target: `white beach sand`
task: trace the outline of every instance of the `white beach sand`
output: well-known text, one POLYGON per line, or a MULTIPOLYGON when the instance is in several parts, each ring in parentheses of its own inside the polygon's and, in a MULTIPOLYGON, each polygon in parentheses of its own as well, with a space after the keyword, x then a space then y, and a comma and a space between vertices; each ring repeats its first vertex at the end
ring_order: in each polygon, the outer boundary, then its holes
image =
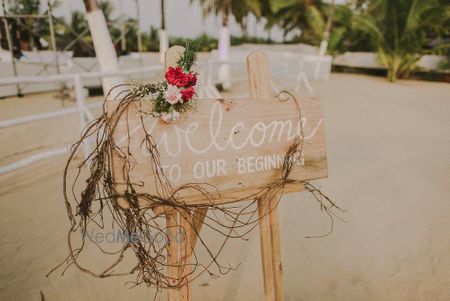
MULTIPOLYGON (((450 300, 450 85, 415 81, 401 81, 393 85, 382 78, 353 75, 333 74, 330 80, 312 84, 324 105, 329 167, 329 178, 320 181, 321 188, 348 212, 341 214, 347 223, 336 220, 333 234, 324 238, 308 239, 304 236, 325 234, 331 224, 308 193, 286 195, 280 205, 281 232, 286 301, 315 300, 373 301, 386 300, 450 300)), ((68 223, 62 198, 62 170, 66 157, 57 157, 8 174, 0 175, 0 300, 41 300, 41 294, 48 300, 152 300, 154 289, 143 287, 129 289, 124 282, 134 278, 95 279, 71 267, 62 278, 60 270, 45 279, 45 274, 67 256, 66 237, 68 223)), ((216 280, 204 275, 193 284, 195 300, 263 300, 263 292, 258 232, 254 230, 249 241, 232 241, 221 257, 222 262, 241 266, 235 271, 216 280)), ((66 145, 77 139, 79 132, 78 115, 74 115, 51 120, 0 130, 0 165, 5 165, 41 149, 66 145)), ((40 94, 24 98, 0 100, 0 120, 60 108, 61 104, 52 94, 40 94)), ((87 264, 100 264, 104 259, 92 256, 86 259, 87 264)))

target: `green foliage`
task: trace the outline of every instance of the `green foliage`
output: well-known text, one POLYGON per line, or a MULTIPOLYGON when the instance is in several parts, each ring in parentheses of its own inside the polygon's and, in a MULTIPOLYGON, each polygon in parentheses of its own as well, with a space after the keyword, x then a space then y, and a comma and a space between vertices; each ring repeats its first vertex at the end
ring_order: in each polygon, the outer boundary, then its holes
POLYGON ((185 45, 185 50, 180 58, 177 63, 178 66, 182 68, 184 72, 189 72, 195 63, 197 59, 197 50, 193 48, 192 41, 188 40, 185 45))
MULTIPOLYGON (((177 45, 181 45, 181 46, 185 45, 188 40, 191 40, 193 45, 195 45, 196 49, 200 52, 208 52, 217 49, 218 45, 218 39, 210 36, 205 33, 194 39, 192 39, 181 37, 173 37, 169 39, 170 46, 177 45)), ((268 39, 256 37, 236 36, 232 35, 230 38, 230 45, 235 46, 241 45, 245 43, 260 44, 275 44, 274 42, 268 39)), ((155 51, 158 51, 159 46, 157 46, 155 51)))
POLYGON ((395 1, 383 0, 371 1, 366 12, 354 18, 355 26, 356 26, 370 35, 372 45, 377 52, 379 60, 388 70, 388 80, 395 81, 399 78, 406 77, 414 67, 417 61, 425 54, 432 53, 426 46, 439 37, 449 34, 449 28, 443 25, 449 20, 450 13, 449 6, 443 6, 442 1, 436 0, 429 0, 425 1, 417 0, 399 0, 395 1))
POLYGON ((13 1, 7 6, 8 10, 11 14, 38 14, 40 9, 40 0, 22 0, 18 1, 13 1))
POLYGON ((142 37, 143 51, 150 51, 154 52, 159 51, 159 38, 158 29, 152 26, 150 26, 150 30, 148 32, 144 32, 142 33, 142 37))
MULTIPOLYGON (((202 35, 194 39, 192 39, 192 44, 195 45, 196 49, 198 49, 198 51, 209 51, 215 49, 217 49, 218 44, 218 40, 217 39, 207 35, 208 34, 202 34, 202 35)), ((177 45, 184 45, 188 42, 189 38, 179 37, 173 37, 168 40, 170 41, 169 42, 170 46, 177 45)))
POLYGON ((448 49, 447 47, 446 56, 446 60, 442 62, 439 66, 440 69, 450 71, 450 46, 448 49))
POLYGON ((214 13, 216 15, 222 14, 223 23, 228 23, 228 19, 227 12, 234 16, 235 20, 240 26, 244 37, 248 36, 247 29, 247 19, 250 14, 252 14, 259 20, 263 17, 269 21, 266 26, 268 30, 274 25, 270 21, 270 10, 268 0, 190 0, 191 3, 198 2, 202 8, 204 16, 214 13))
MULTIPOLYGON (((399 77, 406 77, 414 67, 417 62, 424 54, 431 53, 441 54, 446 53, 441 49, 449 46, 442 40, 450 37, 450 25, 449 21, 450 7, 448 0, 360 0, 352 2, 352 5, 340 5, 336 7, 333 22, 333 26, 329 38, 328 51, 332 53, 339 53, 347 51, 376 51, 380 62, 388 69, 388 79, 394 81, 399 77)), ((270 20, 281 26, 286 34, 295 30, 302 30, 301 36, 298 41, 314 45, 318 45, 322 39, 328 14, 328 4, 321 1, 307 0, 268 0, 270 4, 270 20)))
POLYGON ((111 16, 114 9, 110 1, 106 0, 100 0, 98 4, 104 15, 107 22, 113 21, 112 20, 111 16))
POLYGON ((317 45, 320 41, 325 25, 324 7, 320 0, 268 0, 270 9, 271 18, 271 22, 279 25, 284 31, 285 35, 293 31, 301 30, 301 41, 305 43, 317 45))
MULTIPOLYGON (((350 5, 335 5, 332 26, 328 41, 328 51, 333 55, 349 51, 377 51, 379 60, 389 71, 389 79, 393 81, 400 77, 406 77, 414 67, 417 61, 426 53, 445 55, 449 58, 447 63, 442 64, 441 68, 447 69, 450 64, 450 3, 446 0, 353 0, 350 5)), ((242 28, 242 36, 231 36, 231 45, 239 45, 245 43, 274 43, 269 39, 249 37, 247 31, 247 20, 249 15, 253 15, 259 20, 266 19, 266 31, 277 25, 286 33, 300 33, 287 43, 300 42, 318 46, 323 38, 330 10, 330 1, 316 0, 190 0, 199 2, 205 14, 223 14, 228 11, 242 28)), ((55 18, 57 45, 60 49, 70 45, 77 56, 93 56, 91 36, 88 34, 79 41, 73 42, 77 34, 89 28, 82 12, 74 11, 69 25, 61 18, 55 18)), ((24 49, 30 48, 36 44, 36 35, 31 29, 39 27, 39 36, 49 41, 48 21, 44 18, 37 21, 24 19, 19 27, 21 44, 24 49)), ((112 38, 118 49, 121 32, 120 21, 112 19, 113 7, 110 1, 100 0, 99 4, 107 20, 112 38)), ((20 14, 37 13, 46 6, 38 0, 20 0, 9 2, 8 9, 11 13, 20 14)), ((159 51, 159 36, 157 28, 152 27, 142 33, 143 51, 159 51)), ((218 48, 218 38, 203 34, 191 40, 197 51, 209 51, 218 48)), ((135 20, 130 18, 126 21, 126 43, 127 51, 137 51, 137 29, 135 20)), ((187 39, 183 37, 169 37, 169 45, 186 45, 187 39)), ((55 0, 55 5, 61 2, 55 0)))
POLYGON ((337 54, 347 52, 361 51, 366 52, 373 51, 373 48, 370 34, 355 25, 354 19, 357 14, 357 12, 348 5, 338 5, 335 9, 333 24, 329 39, 328 50, 331 54, 337 54))

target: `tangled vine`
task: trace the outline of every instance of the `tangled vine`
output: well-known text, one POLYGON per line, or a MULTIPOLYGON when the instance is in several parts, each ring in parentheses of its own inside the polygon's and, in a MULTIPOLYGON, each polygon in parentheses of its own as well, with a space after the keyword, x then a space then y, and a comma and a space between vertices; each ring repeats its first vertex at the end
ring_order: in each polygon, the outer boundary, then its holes
MULTIPOLYGON (((302 129, 287 151, 281 168, 280 177, 274 181, 262 187, 256 192, 242 197, 232 203, 216 204, 210 192, 212 188, 220 196, 218 189, 206 183, 191 183, 174 188, 165 176, 159 157, 158 147, 151 134, 146 129, 144 122, 145 114, 141 114, 140 121, 145 134, 142 144, 150 154, 151 168, 155 176, 156 194, 137 192, 136 188, 142 184, 131 182, 129 175, 134 166, 133 155, 129 149, 118 146, 113 135, 116 126, 129 107, 133 105, 139 106, 137 90, 134 86, 122 85, 114 89, 121 89, 115 99, 118 103, 116 109, 108 114, 105 101, 102 115, 87 126, 78 142, 73 144, 64 172, 63 189, 64 200, 70 225, 67 237, 69 253, 66 259, 48 274, 63 266, 63 272, 72 265, 92 276, 102 278, 133 274, 137 276, 132 286, 144 284, 162 289, 180 287, 188 281, 192 281, 205 272, 214 277, 226 274, 235 267, 220 264, 218 257, 229 239, 237 238, 246 239, 248 233, 256 227, 260 218, 256 205, 257 200, 277 196, 274 200, 277 205, 287 184, 294 185, 302 185, 314 197, 333 222, 334 209, 341 210, 334 202, 309 182, 304 182, 289 178, 295 161, 302 152, 304 142, 302 129), (205 262, 200 261, 194 248, 188 274, 177 277, 167 275, 167 251, 170 240, 167 235, 170 226, 166 222, 165 213, 171 209, 180 214, 192 213, 192 218, 186 226, 197 236, 197 248, 203 248, 209 259, 205 262), (104 229, 109 222, 112 228, 117 228, 128 237, 138 232, 140 236, 136 239, 127 239, 115 250, 107 250, 94 240, 85 238, 89 230, 96 229, 104 229), (80 257, 88 243, 92 243, 103 254, 113 257, 112 263, 100 272, 95 272, 81 263, 80 257), (222 237, 220 245, 213 250, 195 225, 199 222, 222 237), (178 200, 179 193, 187 189, 196 191, 204 198, 203 202, 190 205, 178 200), (119 159, 123 169, 125 183, 116 183, 112 173, 111 160, 113 156, 119 159), (95 146, 92 152, 81 162, 76 156, 81 146, 88 141, 94 141, 95 146), (137 263, 123 272, 118 266, 129 252, 135 256, 137 263), (81 194, 77 194, 79 182, 83 183, 81 194), (119 200, 125 200, 128 206, 119 206, 119 200), (151 205, 145 207, 139 206, 143 200, 151 205), (155 240, 155 234, 168 239, 155 240), (118 191, 117 184, 126 187, 118 191), (73 180, 69 174, 76 170, 73 180), (79 233, 83 239, 76 238, 79 233), (162 212, 157 208, 165 208, 162 212)), ((294 95, 288 92, 282 92, 276 97, 281 101, 294 101, 297 107, 299 120, 301 120, 301 109, 294 95)), ((264 214, 270 213, 268 208, 264 214)), ((177 226, 182 230, 186 230, 181 226, 177 226)))

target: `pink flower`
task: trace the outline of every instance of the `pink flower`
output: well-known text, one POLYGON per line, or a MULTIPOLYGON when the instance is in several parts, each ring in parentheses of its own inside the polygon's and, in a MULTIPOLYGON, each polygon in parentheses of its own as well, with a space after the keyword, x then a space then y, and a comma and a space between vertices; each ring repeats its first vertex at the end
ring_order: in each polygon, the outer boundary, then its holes
POLYGON ((164 97, 167 102, 173 105, 180 101, 181 97, 182 99, 182 94, 181 94, 176 86, 172 85, 169 84, 167 89, 164 93, 164 97))

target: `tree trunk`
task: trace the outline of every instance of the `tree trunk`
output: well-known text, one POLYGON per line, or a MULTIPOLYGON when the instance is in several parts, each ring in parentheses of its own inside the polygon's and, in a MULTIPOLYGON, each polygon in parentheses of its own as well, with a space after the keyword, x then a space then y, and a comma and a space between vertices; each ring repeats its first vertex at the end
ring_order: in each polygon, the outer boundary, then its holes
POLYGON ((166 29, 165 22, 165 13, 164 0, 162 0, 160 1, 161 5, 161 29, 164 30, 166 29))
POLYGON ((325 28, 319 50, 319 54, 315 68, 314 75, 315 80, 319 77, 322 60, 322 57, 326 55, 328 47, 329 38, 332 26, 333 21, 335 4, 335 0, 331 0, 329 10, 326 27, 325 28))
POLYGON ((86 10, 88 13, 93 11, 99 9, 98 5, 96 0, 83 0, 86 8, 86 10))
POLYGON ((335 4, 335 0, 331 0, 328 14, 326 27, 324 32, 323 35, 320 47, 320 55, 325 55, 328 47, 328 43, 333 21, 334 16, 335 4))
POLYGON ((335 4, 335 0, 331 0, 329 10, 326 27, 325 30, 323 37, 323 41, 324 40, 328 41, 331 30, 334 17, 335 4))
MULTIPOLYGON (((102 72, 114 72, 119 71, 119 66, 115 49, 113 44, 111 38, 103 12, 100 10, 96 0, 84 0, 87 13, 87 19, 97 59, 102 72)), ((106 77, 102 79, 102 84, 105 95, 114 87, 123 83, 123 79, 120 77, 106 77)), ((113 98, 115 95, 111 95, 113 98)))
POLYGON ((230 4, 230 0, 223 0, 221 9, 222 25, 218 43, 219 53, 219 58, 222 60, 227 60, 228 58, 229 51, 230 45, 230 35, 228 25, 229 18, 230 4))
POLYGON ((221 10, 222 22, 222 26, 224 27, 228 27, 229 16, 231 8, 231 1, 229 0, 223 0, 222 3, 221 10))
MULTIPOLYGON (((228 26, 229 19, 229 15, 231 10, 231 0, 223 0, 222 3, 221 9, 222 25, 219 38, 218 47, 219 56, 219 60, 224 61, 228 60, 229 55, 230 43, 230 34, 228 26)), ((221 64, 219 71, 219 80, 224 90, 231 88, 230 75, 230 66, 227 64, 221 64)))
POLYGON ((388 72, 388 80, 391 82, 396 82, 398 78, 399 69, 400 65, 401 58, 397 55, 394 55, 394 56, 390 62, 389 61, 387 66, 388 72))
POLYGON ((160 0, 161 10, 161 24, 159 32, 159 41, 160 59, 161 63, 164 63, 164 58, 166 50, 169 48, 169 44, 167 35, 166 31, 165 16, 165 7, 164 0, 160 0))

